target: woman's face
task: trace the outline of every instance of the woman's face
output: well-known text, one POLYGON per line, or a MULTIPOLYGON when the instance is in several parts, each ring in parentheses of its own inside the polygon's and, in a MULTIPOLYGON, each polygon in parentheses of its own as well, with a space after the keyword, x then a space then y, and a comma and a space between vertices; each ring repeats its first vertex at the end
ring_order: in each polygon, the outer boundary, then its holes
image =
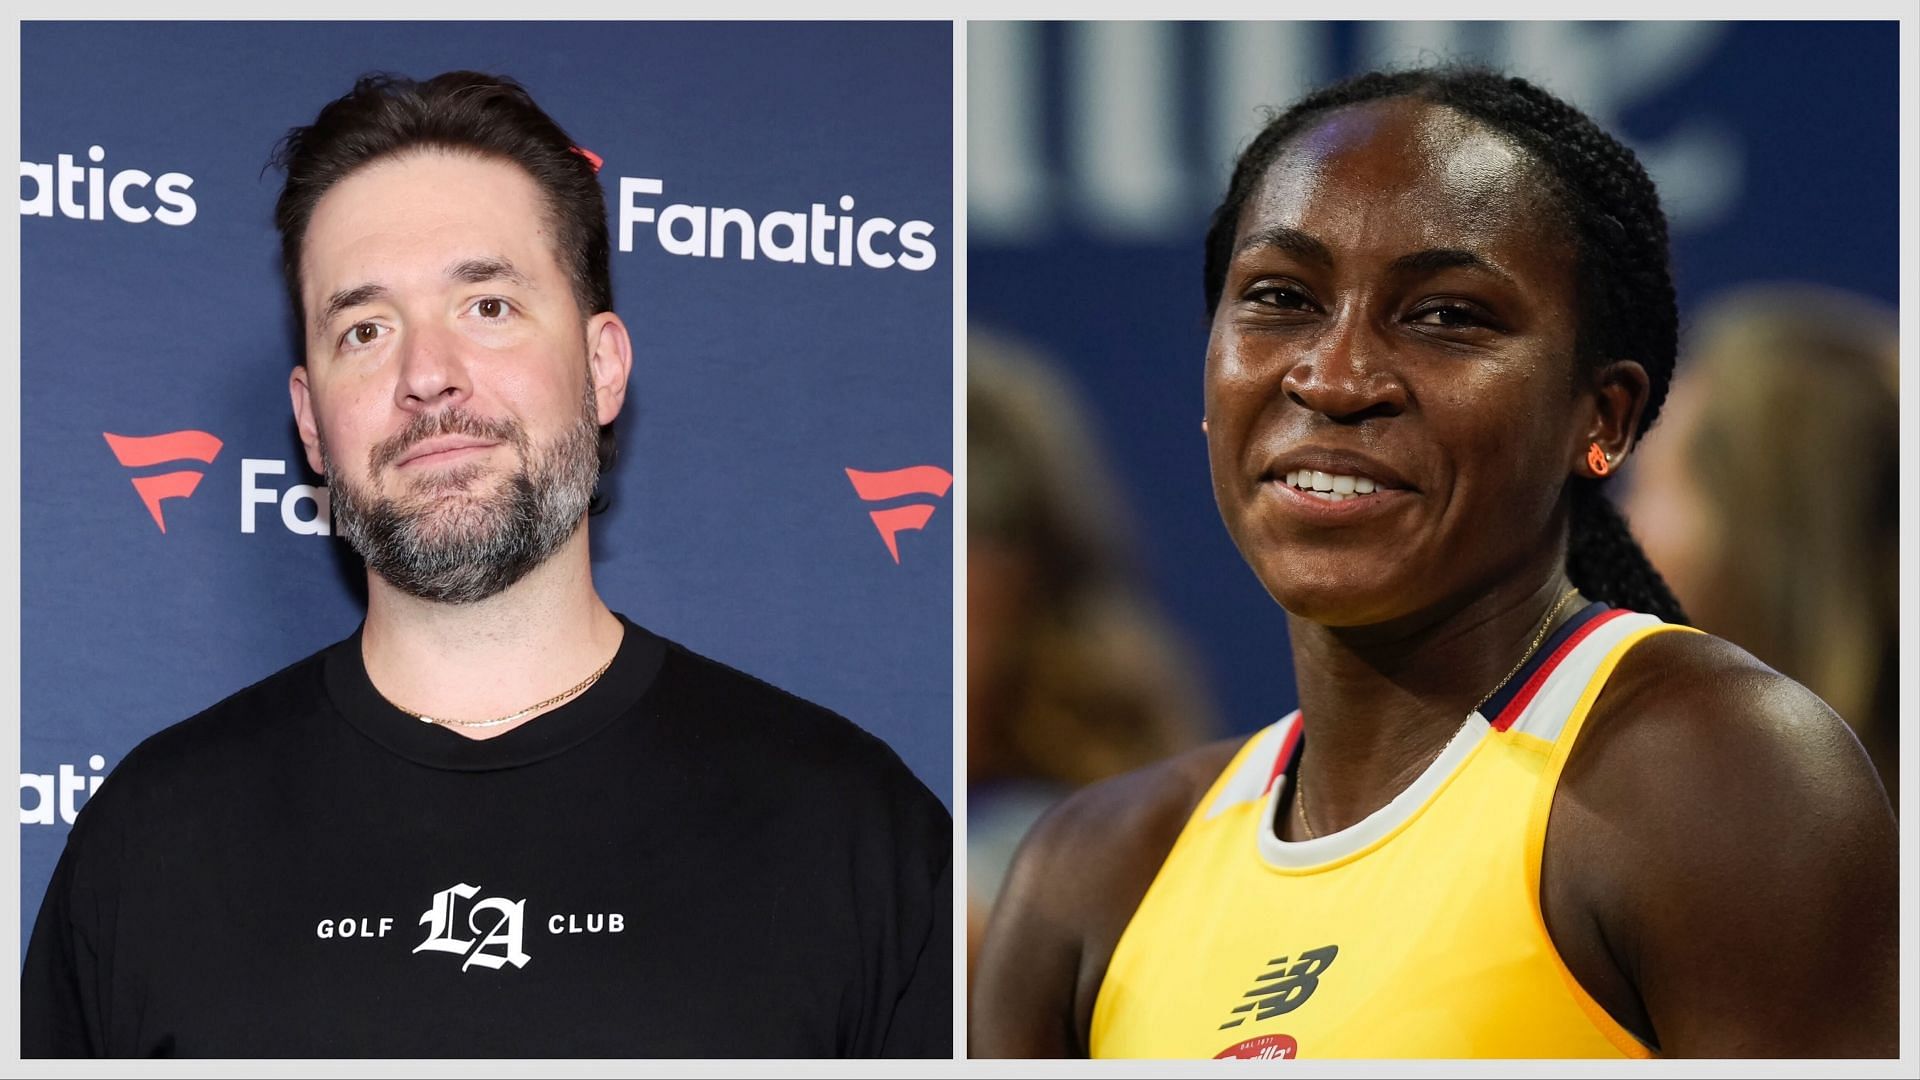
POLYGON ((1558 550, 1554 516, 1567 476, 1585 450, 1594 411, 1592 396, 1573 392, 1576 257, 1527 152, 1471 118, 1411 99, 1396 99, 1339 110, 1295 136, 1243 208, 1209 342, 1205 387, 1211 469, 1217 504, 1236 544, 1273 597, 1293 614, 1330 626, 1370 625, 1475 596, 1558 550), (1331 479, 1334 497, 1313 494, 1317 472, 1331 479))

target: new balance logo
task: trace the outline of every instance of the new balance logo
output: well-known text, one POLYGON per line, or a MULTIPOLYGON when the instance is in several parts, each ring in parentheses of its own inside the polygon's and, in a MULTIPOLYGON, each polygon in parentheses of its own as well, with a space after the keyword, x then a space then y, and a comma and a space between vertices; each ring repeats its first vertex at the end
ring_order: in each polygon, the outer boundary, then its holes
POLYGON ((526 900, 510 901, 500 898, 483 899, 465 908, 464 919, 458 918, 463 901, 469 901, 479 893, 478 887, 461 883, 434 894, 432 906, 417 921, 428 926, 428 937, 411 951, 416 954, 422 951, 441 951, 463 956, 462 972, 476 964, 496 971, 508 963, 517 968, 524 967, 530 957, 522 948, 526 900), (472 938, 458 936, 464 933, 475 934, 472 938))
MULTIPOLYGON (((211 464, 223 446, 221 439, 203 431, 187 430, 143 437, 102 434, 120 465, 129 468, 143 468, 175 461, 189 460, 211 464)), ((195 491, 203 475, 202 470, 178 469, 162 473, 132 477, 130 481, 162 533, 167 531, 162 502, 171 498, 187 498, 195 491)))
POLYGON ((1254 987, 1242 996, 1251 1000, 1232 1008, 1234 1017, 1220 1026, 1221 1031, 1238 1026, 1248 1018, 1244 1015, 1252 1011, 1257 1022, 1290 1012, 1304 1004, 1317 988, 1320 976, 1337 956, 1338 948, 1334 944, 1301 953, 1297 961, 1289 964, 1289 957, 1283 956, 1267 962, 1271 969, 1258 977, 1254 987))
MULTIPOLYGON (((921 465, 884 472, 865 472, 847 467, 845 471, 859 497, 866 502, 886 501, 912 495, 929 495, 935 498, 944 497, 953 483, 951 474, 937 466, 921 465)), ((915 502, 870 511, 869 515, 894 561, 899 564, 901 560, 896 537, 899 532, 922 529, 934 513, 935 505, 929 502, 915 502)))

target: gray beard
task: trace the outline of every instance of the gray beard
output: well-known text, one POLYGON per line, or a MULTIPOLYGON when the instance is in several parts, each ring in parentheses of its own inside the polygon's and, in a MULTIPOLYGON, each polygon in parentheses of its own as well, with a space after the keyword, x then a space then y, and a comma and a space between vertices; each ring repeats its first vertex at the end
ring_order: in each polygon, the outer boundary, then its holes
POLYGON ((416 443, 441 435, 464 434, 504 440, 519 453, 520 468, 485 495, 470 495, 464 490, 487 470, 481 465, 463 466, 421 479, 401 498, 371 497, 341 477, 322 439, 320 449, 329 480, 331 503, 337 531, 376 574, 401 591, 424 600, 464 605, 490 598, 514 584, 560 549, 581 525, 598 480, 598 431, 591 389, 580 419, 551 443, 532 448, 522 427, 513 421, 485 421, 457 408, 417 417, 404 431, 370 451, 370 477, 416 443))

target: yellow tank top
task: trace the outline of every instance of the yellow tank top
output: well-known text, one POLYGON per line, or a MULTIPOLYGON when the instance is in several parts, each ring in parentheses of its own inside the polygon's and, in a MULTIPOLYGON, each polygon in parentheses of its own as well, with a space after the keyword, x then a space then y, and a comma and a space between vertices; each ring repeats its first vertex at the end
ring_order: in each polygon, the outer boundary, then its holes
POLYGON ((1298 712, 1252 736, 1198 804, 1117 944, 1093 1011, 1089 1048, 1095 1057, 1201 1058, 1388 1057, 1650 1057, 1650 1053, 1577 984, 1548 937, 1539 906, 1539 875, 1546 824, 1558 778, 1586 714, 1621 656, 1644 636, 1674 628, 1653 617, 1591 605, 1562 627, 1496 697, 1473 715, 1419 778, 1386 806, 1350 828, 1311 840, 1283 843, 1272 828, 1301 732, 1298 712))

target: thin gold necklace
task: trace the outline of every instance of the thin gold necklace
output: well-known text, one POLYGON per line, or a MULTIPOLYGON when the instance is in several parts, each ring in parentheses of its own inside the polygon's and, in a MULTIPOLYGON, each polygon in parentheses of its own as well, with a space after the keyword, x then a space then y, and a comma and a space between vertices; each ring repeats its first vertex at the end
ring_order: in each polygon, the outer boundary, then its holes
POLYGON ((400 711, 425 723, 468 728, 485 728, 506 724, 565 701, 583 692, 597 681, 609 668, 614 658, 610 658, 585 679, 567 690, 510 714, 489 720, 473 721, 431 717, 394 703, 400 711))
MULTIPOLYGON (((1549 611, 1528 648, 1519 660, 1494 687, 1475 703, 1469 714, 1475 713, 1510 681, 1535 653, 1545 639, 1549 628, 1568 600, 1578 594, 1578 589, 1570 588, 1549 611)), ((1296 770, 1294 785, 1294 801, 1300 825, 1310 840, 1318 838, 1308 819, 1307 800, 1303 774, 1296 770)), ((1451 742, 1450 737, 1424 762, 1419 771, 1424 772, 1451 742)))

